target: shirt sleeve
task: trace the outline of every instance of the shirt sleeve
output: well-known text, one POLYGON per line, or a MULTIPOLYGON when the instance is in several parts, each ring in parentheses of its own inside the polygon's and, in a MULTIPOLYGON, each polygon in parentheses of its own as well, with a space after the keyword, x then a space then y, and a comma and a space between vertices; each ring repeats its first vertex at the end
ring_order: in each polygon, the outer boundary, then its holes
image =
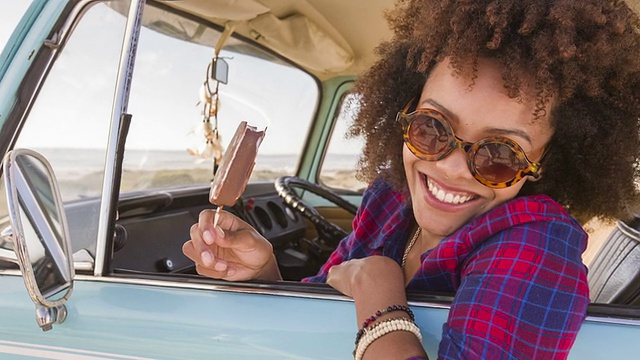
POLYGON ((386 210, 393 212, 397 204, 397 195, 389 190, 389 185, 380 180, 372 183, 362 195, 362 201, 354 218, 352 225, 353 231, 343 239, 341 240, 336 249, 332 252, 327 261, 319 270, 317 275, 302 279, 302 282, 317 282, 322 283, 327 281, 327 276, 330 268, 343 262, 352 259, 362 258, 373 255, 380 255, 380 249, 372 242, 375 234, 379 233, 381 228, 381 223, 386 223, 389 213, 380 215, 386 210))
POLYGON ((376 182, 363 193, 361 205, 358 209, 352 223, 353 231, 340 241, 336 249, 331 254, 328 259, 316 275, 302 279, 301 282, 306 282, 325 283, 329 270, 332 266, 337 265, 349 259, 349 255, 351 251, 359 242, 357 238, 357 230, 361 223, 364 216, 365 210, 372 197, 375 197, 375 194, 380 186, 376 182))
POLYGON ((461 265, 460 286, 456 292, 447 321, 443 327, 443 334, 439 349, 439 359, 565 359, 585 318, 589 299, 586 269, 581 260, 581 255, 586 246, 586 236, 575 224, 562 221, 537 221, 511 227, 492 236, 468 256, 461 265))
POLYGON ((321 268, 317 274, 313 276, 301 279, 301 282, 325 283, 326 281, 329 269, 333 266, 341 263, 347 259, 351 246, 350 244, 354 242, 355 235, 353 231, 339 243, 337 248, 331 254, 329 258, 321 268))

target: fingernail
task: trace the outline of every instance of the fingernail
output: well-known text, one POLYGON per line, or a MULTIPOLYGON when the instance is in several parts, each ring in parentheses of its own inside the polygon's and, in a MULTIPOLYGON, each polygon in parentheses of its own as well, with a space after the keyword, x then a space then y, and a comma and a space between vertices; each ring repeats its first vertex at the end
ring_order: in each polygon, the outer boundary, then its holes
POLYGON ((219 261, 215 264, 214 269, 217 271, 225 271, 227 269, 227 265, 226 263, 222 261, 219 261))
POLYGON ((215 230, 216 230, 218 237, 222 238, 226 235, 225 234, 222 228, 218 226, 216 226, 215 230))
POLYGON ((227 271, 227 276, 229 277, 234 275, 236 271, 234 271, 236 270, 232 268, 227 271))
POLYGON ((205 266, 210 266, 213 262, 213 258, 212 254, 208 251, 203 251, 201 254, 201 258, 205 266))
POLYGON ((203 234, 203 239, 206 244, 211 245, 214 243, 214 239, 213 235, 210 230, 205 230, 203 234))

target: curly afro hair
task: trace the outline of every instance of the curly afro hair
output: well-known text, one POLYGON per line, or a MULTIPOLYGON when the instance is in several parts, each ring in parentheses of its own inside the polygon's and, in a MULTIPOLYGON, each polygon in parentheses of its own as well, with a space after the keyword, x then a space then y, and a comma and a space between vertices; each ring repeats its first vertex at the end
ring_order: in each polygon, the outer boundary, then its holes
POLYGON ((414 96, 419 94, 434 64, 449 56, 455 74, 468 80, 471 87, 476 76, 478 59, 488 57, 504 66, 503 79, 507 94, 514 99, 520 97, 523 75, 534 78, 536 105, 532 118, 540 117, 552 95, 551 124, 555 130, 547 153, 543 160, 543 178, 537 182, 527 182, 519 194, 547 194, 565 207, 575 217, 583 223, 595 216, 603 219, 626 218, 635 212, 639 195, 636 180, 639 171, 640 139, 640 20, 623 0, 519 0, 399 0, 395 9, 386 14, 394 34, 392 39, 379 45, 376 50, 379 60, 357 80, 354 91, 358 94, 358 116, 348 132, 352 136, 361 136, 366 140, 359 166, 359 178, 369 183, 381 175, 399 191, 407 191, 402 159, 403 142, 401 128, 395 121, 396 113, 414 96))

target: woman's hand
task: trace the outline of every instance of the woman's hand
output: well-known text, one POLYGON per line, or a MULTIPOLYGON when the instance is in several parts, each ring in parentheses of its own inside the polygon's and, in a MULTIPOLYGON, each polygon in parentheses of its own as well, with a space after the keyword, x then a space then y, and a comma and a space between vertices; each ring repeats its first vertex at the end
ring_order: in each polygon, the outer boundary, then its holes
POLYGON ((280 280, 280 276, 271 244, 251 226, 237 217, 225 211, 220 212, 217 225, 214 229, 213 222, 216 210, 204 210, 200 213, 198 223, 193 225, 190 230, 191 239, 184 244, 182 249, 184 254, 196 263, 196 270, 200 275, 227 280, 236 281, 253 279, 280 280))
POLYGON ((385 256, 371 256, 366 258, 349 260, 330 268, 327 279, 327 283, 339 291, 348 296, 353 298, 360 292, 367 293, 376 289, 385 288, 389 288, 389 291, 400 291, 404 294, 404 275, 399 265, 393 260, 385 256))

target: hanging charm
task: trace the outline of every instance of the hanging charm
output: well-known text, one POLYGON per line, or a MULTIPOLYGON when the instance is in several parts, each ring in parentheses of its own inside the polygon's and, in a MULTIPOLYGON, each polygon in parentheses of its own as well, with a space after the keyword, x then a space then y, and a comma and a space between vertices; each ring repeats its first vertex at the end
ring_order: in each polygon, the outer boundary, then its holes
POLYGON ((220 107, 219 94, 219 83, 227 84, 228 78, 228 64, 219 54, 226 41, 234 31, 235 23, 229 22, 225 24, 225 28, 214 49, 214 55, 211 61, 207 66, 205 78, 199 92, 199 100, 196 106, 202 105, 202 124, 190 133, 195 133, 201 140, 204 136, 204 143, 195 149, 186 149, 189 154, 195 156, 199 162, 211 159, 213 160, 213 172, 215 173, 223 155, 224 151, 218 126, 218 112, 220 107))
POLYGON ((218 128, 218 112, 220 104, 218 91, 219 82, 210 76, 211 72, 215 65, 218 59, 214 58, 208 66, 205 79, 199 91, 199 100, 197 105, 202 105, 202 124, 193 132, 204 137, 204 144, 196 149, 188 149, 188 153, 197 157, 198 161, 202 161, 212 159, 214 163, 214 167, 220 162, 224 150, 218 128))

